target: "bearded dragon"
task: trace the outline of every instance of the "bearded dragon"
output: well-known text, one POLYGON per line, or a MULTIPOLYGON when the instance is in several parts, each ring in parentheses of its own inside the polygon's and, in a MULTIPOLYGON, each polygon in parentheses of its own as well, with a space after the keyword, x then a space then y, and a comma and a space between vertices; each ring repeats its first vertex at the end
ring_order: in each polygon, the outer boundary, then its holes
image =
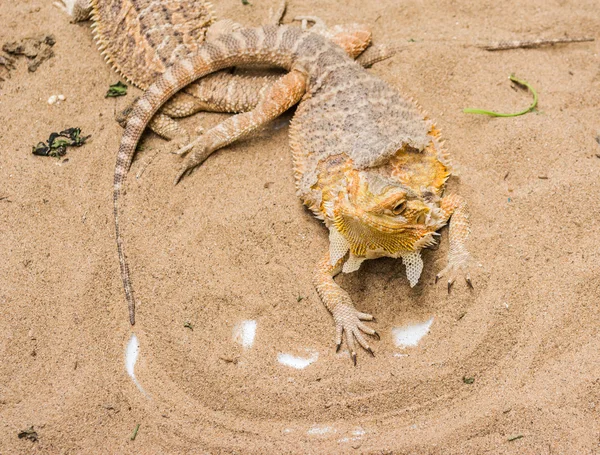
MULTIPOLYGON (((93 36, 103 56, 110 65, 129 82, 144 90, 171 65, 196 53, 204 41, 241 28, 239 24, 229 19, 217 20, 211 3, 203 0, 62 0, 57 5, 71 15, 74 23, 92 19, 93 36)), ((275 75, 255 76, 233 74, 228 71, 219 71, 191 84, 175 95, 153 118, 149 124, 150 129, 164 138, 175 141, 175 150, 190 142, 188 132, 173 119, 189 116, 201 111, 239 113, 253 109, 268 89, 280 77, 275 75)), ((367 66, 391 56, 395 52, 392 47, 376 46, 360 57, 361 64, 367 66)), ((328 37, 334 36, 337 28, 328 29, 320 19, 306 16, 297 18, 315 22, 314 30, 328 37)), ((283 0, 268 21, 273 24, 279 24, 285 13, 287 3, 283 0)), ((130 106, 117 116, 117 120, 124 126, 131 111, 130 106)))
POLYGON ((213 152, 245 136, 299 103, 290 128, 290 139, 297 192, 302 201, 329 229, 330 246, 316 266, 313 282, 320 297, 335 321, 335 342, 339 351, 344 334, 354 365, 356 361, 355 341, 373 355, 365 334, 378 336, 376 331, 364 322, 374 320, 372 315, 360 312, 353 306, 350 296, 332 279, 337 273, 356 271, 364 260, 382 257, 403 258, 411 284, 416 284, 423 266, 419 251, 435 243, 436 231, 449 222, 450 246, 448 264, 436 277, 448 276, 448 288, 460 272, 470 285, 469 260, 466 242, 470 232, 468 207, 464 199, 456 195, 443 195, 445 183, 451 172, 449 158, 436 127, 414 104, 385 82, 368 73, 349 56, 358 54, 370 44, 371 34, 366 27, 356 26, 339 32, 333 41, 311 31, 304 31, 296 27, 268 25, 256 28, 244 28, 203 43, 196 55, 169 67, 148 89, 135 105, 121 140, 115 168, 113 193, 116 236, 123 283, 133 325, 135 301, 119 223, 119 202, 138 141, 151 118, 168 99, 192 81, 228 67, 260 63, 282 68, 289 71, 269 88, 253 110, 233 116, 198 137, 188 149, 188 155, 177 180, 200 164, 213 152))

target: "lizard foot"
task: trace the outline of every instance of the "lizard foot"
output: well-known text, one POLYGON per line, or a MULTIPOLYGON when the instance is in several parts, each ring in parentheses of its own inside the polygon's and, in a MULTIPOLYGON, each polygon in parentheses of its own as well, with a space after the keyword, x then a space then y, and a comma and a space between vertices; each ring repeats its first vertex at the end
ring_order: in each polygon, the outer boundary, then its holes
POLYGON ((435 282, 437 283, 439 279, 447 275, 448 277, 448 293, 450 293, 452 285, 453 285, 458 275, 462 274, 468 286, 473 290, 473 286, 470 274, 469 257, 468 256, 458 259, 450 260, 447 266, 436 275, 435 282))
POLYGON ((185 146, 178 149, 175 153, 181 155, 188 153, 188 156, 185 163, 182 167, 174 182, 176 185, 185 176, 190 175, 196 167, 203 163, 213 151, 206 144, 205 136, 201 134, 199 137, 185 146))
POLYGON ((344 332, 346 341, 352 360, 355 366, 357 362, 357 356, 355 348, 355 339, 369 353, 374 356, 373 350, 371 349, 362 332, 373 336, 379 340, 380 336, 376 331, 365 324, 361 321, 373 321, 374 317, 370 314, 358 312, 351 304, 341 303, 334 308, 333 315, 336 327, 336 352, 338 352, 341 346, 344 332))
POLYGON ((190 142, 188 139, 185 143, 176 143, 172 153, 177 155, 182 156, 191 152, 190 156, 196 153, 200 153, 207 147, 203 144, 204 138, 203 139, 204 130, 202 127, 198 127, 197 131, 198 137, 194 140, 190 142))

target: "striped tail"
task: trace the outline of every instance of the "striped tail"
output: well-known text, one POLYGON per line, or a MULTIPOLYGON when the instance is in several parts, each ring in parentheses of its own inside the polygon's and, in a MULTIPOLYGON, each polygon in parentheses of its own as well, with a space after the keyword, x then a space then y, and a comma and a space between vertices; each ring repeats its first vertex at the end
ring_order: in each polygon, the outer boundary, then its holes
POLYGON ((195 56, 174 65, 166 70, 148 89, 135 105, 123 134, 118 152, 114 175, 113 196, 115 229, 121 275, 129 309, 129 315, 131 326, 135 324, 135 299, 119 223, 119 200, 139 140, 147 124, 162 105, 175 93, 195 80, 218 70, 239 65, 257 63, 265 63, 290 70, 293 63, 293 56, 301 41, 302 32, 292 27, 269 25, 257 28, 242 29, 230 34, 221 35, 217 39, 204 43, 195 56))

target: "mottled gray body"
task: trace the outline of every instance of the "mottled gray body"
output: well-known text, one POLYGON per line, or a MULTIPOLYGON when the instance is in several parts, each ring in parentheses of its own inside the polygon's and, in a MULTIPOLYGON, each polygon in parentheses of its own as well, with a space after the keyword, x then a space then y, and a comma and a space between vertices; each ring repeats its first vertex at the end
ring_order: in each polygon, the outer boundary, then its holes
POLYGON ((307 96, 299 105, 291 126, 296 174, 299 195, 304 199, 321 200, 321 195, 310 194, 317 179, 317 166, 324 158, 342 153, 352 159, 355 168, 362 169, 383 164, 394 154, 406 145, 420 151, 429 143, 428 131, 430 126, 423 118, 414 105, 403 98, 388 84, 365 71, 353 61, 314 35, 305 41, 311 42, 310 51, 305 51, 305 45, 299 59, 306 67, 310 75, 307 96))

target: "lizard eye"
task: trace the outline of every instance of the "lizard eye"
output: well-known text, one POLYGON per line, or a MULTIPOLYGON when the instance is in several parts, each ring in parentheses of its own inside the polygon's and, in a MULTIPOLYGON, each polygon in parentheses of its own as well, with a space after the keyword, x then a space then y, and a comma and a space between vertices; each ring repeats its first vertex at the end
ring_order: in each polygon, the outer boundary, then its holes
POLYGON ((404 200, 399 202, 393 207, 392 211, 394 215, 401 215, 404 211, 406 208, 406 200, 405 202, 404 200))

